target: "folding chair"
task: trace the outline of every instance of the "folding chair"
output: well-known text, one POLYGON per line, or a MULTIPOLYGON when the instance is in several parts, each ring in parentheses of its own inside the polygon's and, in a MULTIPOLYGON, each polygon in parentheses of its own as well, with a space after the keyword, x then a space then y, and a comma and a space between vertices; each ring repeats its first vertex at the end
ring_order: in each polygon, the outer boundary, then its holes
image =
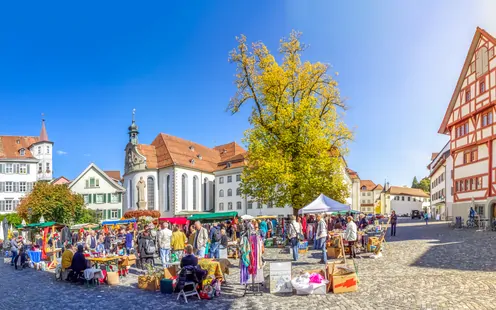
MULTIPOLYGON (((197 283, 192 281, 186 281, 183 287, 178 294, 177 300, 179 300, 182 295, 186 303, 188 303, 187 297, 196 295, 199 299, 201 299, 199 294, 197 290, 197 283), (191 288, 190 290, 186 290, 184 289, 188 287, 192 287, 191 288)), ((186 279, 187 278, 193 276, 194 276, 194 271, 189 270, 185 270, 186 279)))

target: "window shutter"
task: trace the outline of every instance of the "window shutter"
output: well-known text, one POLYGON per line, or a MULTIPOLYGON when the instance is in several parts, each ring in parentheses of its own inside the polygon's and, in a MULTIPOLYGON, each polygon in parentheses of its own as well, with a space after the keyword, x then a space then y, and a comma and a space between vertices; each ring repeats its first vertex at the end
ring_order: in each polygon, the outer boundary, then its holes
POLYGON ((107 213, 108 217, 106 218, 110 219, 111 217, 111 210, 107 210, 107 213))
POLYGON ((4 171, 4 164, 0 164, 0 173, 2 173, 3 175, 4 171))
POLYGON ((103 198, 103 203, 106 203, 106 194, 102 194, 103 198))
POLYGON ((86 195, 88 196, 88 204, 91 204, 92 202, 92 195, 90 194, 86 195))
POLYGON ((29 163, 25 166, 27 166, 27 174, 30 174, 30 164, 29 163))
POLYGON ((93 194, 93 202, 96 203, 97 202, 96 195, 97 194, 93 194))
POLYGON ((122 202, 122 193, 118 193, 117 196, 118 194, 118 201, 119 203, 122 202))
POLYGON ((0 182, 0 192, 4 192, 5 190, 5 182, 0 182))
POLYGON ((111 199, 111 195, 109 192, 107 195, 107 201, 109 202, 113 201, 111 199))
POLYGON ((122 210, 118 209, 117 213, 118 215, 119 220, 121 217, 121 211, 122 210))

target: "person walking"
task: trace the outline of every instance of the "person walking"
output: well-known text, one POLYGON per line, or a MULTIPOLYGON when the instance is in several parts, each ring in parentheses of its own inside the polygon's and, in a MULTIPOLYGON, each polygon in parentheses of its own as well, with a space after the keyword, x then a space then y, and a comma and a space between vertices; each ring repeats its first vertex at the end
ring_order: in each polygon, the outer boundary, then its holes
POLYGON ((397 216, 395 212, 396 211, 392 211, 392 214, 390 216, 391 232, 391 236, 395 236, 396 234, 397 216))
POLYGON ((428 214, 426 211, 424 214, 424 219, 427 226, 428 224, 428 218, 429 220, 428 214))
POLYGON ((138 242, 138 250, 140 257, 141 266, 142 270, 146 270, 146 264, 151 264, 149 265, 154 266, 154 258, 156 250, 155 242, 154 239, 150 236, 150 232, 147 228, 142 234, 138 242))
POLYGON ((357 239, 357 227, 351 216, 347 216, 347 222, 346 229, 344 233, 345 240, 349 241, 348 242, 350 253, 350 259, 352 258, 356 258, 355 249, 355 243, 357 239))
POLYGON ((327 259, 326 244, 328 232, 326 223, 323 217, 319 214, 317 216, 317 220, 316 241, 316 245, 317 243, 316 249, 318 249, 322 251, 322 258, 320 262, 320 263, 327 264, 327 259))
POLYGON ((207 229, 203 227, 202 226, 200 221, 196 221, 195 223, 195 227, 196 231, 194 240, 193 245, 195 252, 196 255, 202 258, 205 256, 206 245, 208 241, 209 236, 208 235, 207 229))
POLYGON ((297 222, 295 216, 291 214, 290 218, 290 222, 288 230, 288 238, 289 238, 293 253, 293 260, 296 261, 298 260, 299 238, 298 236, 302 234, 302 229, 301 224, 297 222))
POLYGON ((170 256, 172 232, 169 228, 168 223, 164 221, 161 225, 161 229, 158 233, 158 243, 162 265, 163 267, 170 262, 170 256))

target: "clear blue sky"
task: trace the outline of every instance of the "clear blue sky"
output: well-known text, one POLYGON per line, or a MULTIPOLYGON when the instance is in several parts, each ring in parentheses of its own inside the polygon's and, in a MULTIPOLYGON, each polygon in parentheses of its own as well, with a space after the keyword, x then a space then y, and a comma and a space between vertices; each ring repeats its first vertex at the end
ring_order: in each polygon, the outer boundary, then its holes
POLYGON ((17 135, 38 135, 40 127, 40 114, 45 112, 49 137, 55 144, 55 150, 65 154, 54 155, 54 176, 76 177, 91 161, 104 169, 123 169, 123 159, 132 109, 136 107, 141 143, 150 143, 160 131, 211 146, 241 139, 247 126, 248 108, 234 117, 224 111, 235 90, 233 83, 234 66, 228 63, 228 52, 236 46, 235 35, 245 34, 250 41, 262 41, 275 53, 280 38, 288 35, 292 29, 303 31, 303 41, 311 46, 303 57, 309 60, 330 63, 337 72, 342 96, 348 99, 347 124, 357 132, 347 160, 350 167, 358 172, 361 178, 383 183, 386 177, 394 185, 411 184, 412 176, 424 177, 431 152, 439 151, 449 138, 437 133, 476 27, 480 26, 496 36, 496 5, 487 1, 343 1, 340 5, 332 1, 157 1, 153 3, 131 1, 43 2, 35 1, 3 3, 0 13, 0 134, 17 135))

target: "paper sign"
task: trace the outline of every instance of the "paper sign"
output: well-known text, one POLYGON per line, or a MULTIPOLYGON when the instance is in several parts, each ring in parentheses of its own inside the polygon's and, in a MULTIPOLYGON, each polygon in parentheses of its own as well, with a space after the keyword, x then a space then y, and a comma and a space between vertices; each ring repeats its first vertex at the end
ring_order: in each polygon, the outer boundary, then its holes
POLYGON ((293 289, 291 282, 292 270, 292 266, 291 262, 281 262, 279 263, 270 263, 270 293, 291 293, 293 289))

